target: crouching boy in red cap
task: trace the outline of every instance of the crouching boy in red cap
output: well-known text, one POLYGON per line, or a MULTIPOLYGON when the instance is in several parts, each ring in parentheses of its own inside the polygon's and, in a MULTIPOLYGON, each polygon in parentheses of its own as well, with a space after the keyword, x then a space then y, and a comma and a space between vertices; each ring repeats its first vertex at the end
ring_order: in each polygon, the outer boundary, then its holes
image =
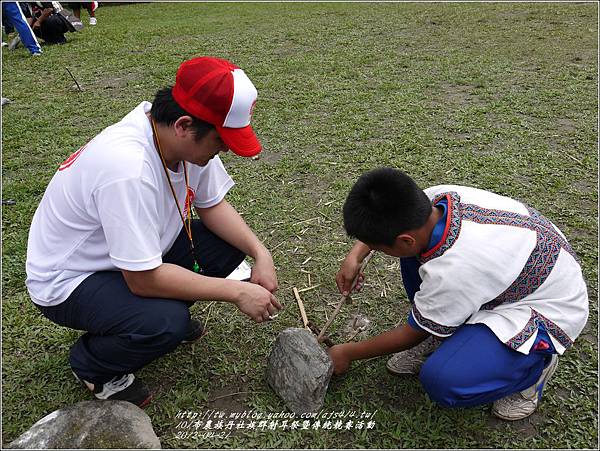
POLYGON ((150 400, 150 392, 132 373, 185 342, 192 342, 203 334, 203 324, 198 320, 190 319, 189 305, 196 300, 217 300, 232 303, 256 322, 268 321, 282 307, 274 296, 278 283, 271 255, 225 198, 233 183, 217 154, 230 150, 241 156, 251 156, 260 152, 261 146, 249 124, 258 92, 243 70, 223 59, 200 57, 183 63, 177 72, 175 86, 158 91, 153 103, 143 102, 119 122, 107 128, 63 162, 52 179, 34 216, 29 235, 26 267, 28 291, 34 303, 45 316, 56 323, 86 332, 72 347, 70 357, 71 370, 98 398, 126 400, 142 406, 150 400), (225 278, 242 263, 247 254, 255 260, 249 283, 225 278), (200 219, 191 219, 194 208, 200 219))
POLYGON ((431 399, 446 407, 465 407, 493 403, 493 414, 507 420, 522 419, 532 414, 537 407, 544 387, 556 369, 559 355, 571 346, 584 327, 588 316, 588 295, 580 267, 573 250, 560 230, 537 211, 518 201, 478 189, 452 185, 435 186, 422 191, 406 173, 390 168, 382 168, 363 175, 352 188, 344 206, 344 223, 348 234, 359 240, 348 254, 337 276, 340 292, 347 293, 362 261, 371 249, 400 258, 402 277, 412 307, 406 324, 365 341, 334 346, 329 350, 337 375, 346 372, 353 360, 396 353, 388 362, 388 369, 395 374, 419 374, 421 383, 431 399))

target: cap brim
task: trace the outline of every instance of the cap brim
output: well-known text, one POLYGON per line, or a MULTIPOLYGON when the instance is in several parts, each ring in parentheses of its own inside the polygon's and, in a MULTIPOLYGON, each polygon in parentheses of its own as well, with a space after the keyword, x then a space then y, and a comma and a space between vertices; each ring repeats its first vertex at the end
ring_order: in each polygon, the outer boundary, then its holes
POLYGON ((223 141, 231 151, 239 155, 245 157, 251 157, 258 154, 263 149, 251 126, 249 125, 242 128, 232 128, 216 126, 216 129, 223 141))

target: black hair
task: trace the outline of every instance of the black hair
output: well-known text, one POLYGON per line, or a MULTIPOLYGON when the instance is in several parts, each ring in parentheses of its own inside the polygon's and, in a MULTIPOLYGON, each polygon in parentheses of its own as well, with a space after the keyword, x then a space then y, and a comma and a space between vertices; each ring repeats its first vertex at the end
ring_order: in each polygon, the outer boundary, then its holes
POLYGON ((191 126, 195 133, 195 140, 198 141, 203 137, 211 130, 215 128, 212 124, 206 122, 198 119, 188 112, 181 108, 172 95, 172 85, 158 90, 155 96, 150 112, 152 118, 158 123, 167 125, 171 125, 177 121, 181 116, 189 116, 193 119, 191 126))
POLYGON ((346 199, 343 209, 344 226, 348 235, 368 244, 375 245, 393 245, 398 235, 421 227, 426 223, 431 213, 432 205, 428 197, 409 176, 397 169, 385 167, 373 170, 362 175, 352 187, 346 199))

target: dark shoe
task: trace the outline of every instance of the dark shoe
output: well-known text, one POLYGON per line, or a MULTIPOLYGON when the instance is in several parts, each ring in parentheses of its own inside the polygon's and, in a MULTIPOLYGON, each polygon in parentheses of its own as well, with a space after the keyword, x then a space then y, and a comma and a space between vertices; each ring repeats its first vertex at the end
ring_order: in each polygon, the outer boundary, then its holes
POLYGON ((128 374, 121 376, 117 376, 103 384, 94 384, 81 379, 75 374, 76 379, 83 381, 87 388, 91 390, 96 398, 103 400, 121 400, 130 402, 142 408, 148 404, 153 397, 143 382, 138 379, 132 374, 128 374))
POLYGON ((188 325, 188 329, 184 338, 181 343, 185 344, 187 343, 191 343, 199 339, 205 335, 206 331, 203 324, 200 320, 195 319, 191 319, 188 325))

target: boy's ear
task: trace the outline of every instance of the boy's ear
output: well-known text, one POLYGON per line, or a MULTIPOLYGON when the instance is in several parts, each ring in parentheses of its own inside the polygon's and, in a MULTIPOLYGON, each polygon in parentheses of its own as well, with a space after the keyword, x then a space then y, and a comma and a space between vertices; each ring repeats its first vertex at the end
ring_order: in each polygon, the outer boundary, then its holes
POLYGON ((396 244, 400 244, 401 246, 405 248, 409 248, 413 247, 416 243, 416 240, 414 236, 413 236, 409 233, 405 233, 398 235, 396 238, 396 244))

